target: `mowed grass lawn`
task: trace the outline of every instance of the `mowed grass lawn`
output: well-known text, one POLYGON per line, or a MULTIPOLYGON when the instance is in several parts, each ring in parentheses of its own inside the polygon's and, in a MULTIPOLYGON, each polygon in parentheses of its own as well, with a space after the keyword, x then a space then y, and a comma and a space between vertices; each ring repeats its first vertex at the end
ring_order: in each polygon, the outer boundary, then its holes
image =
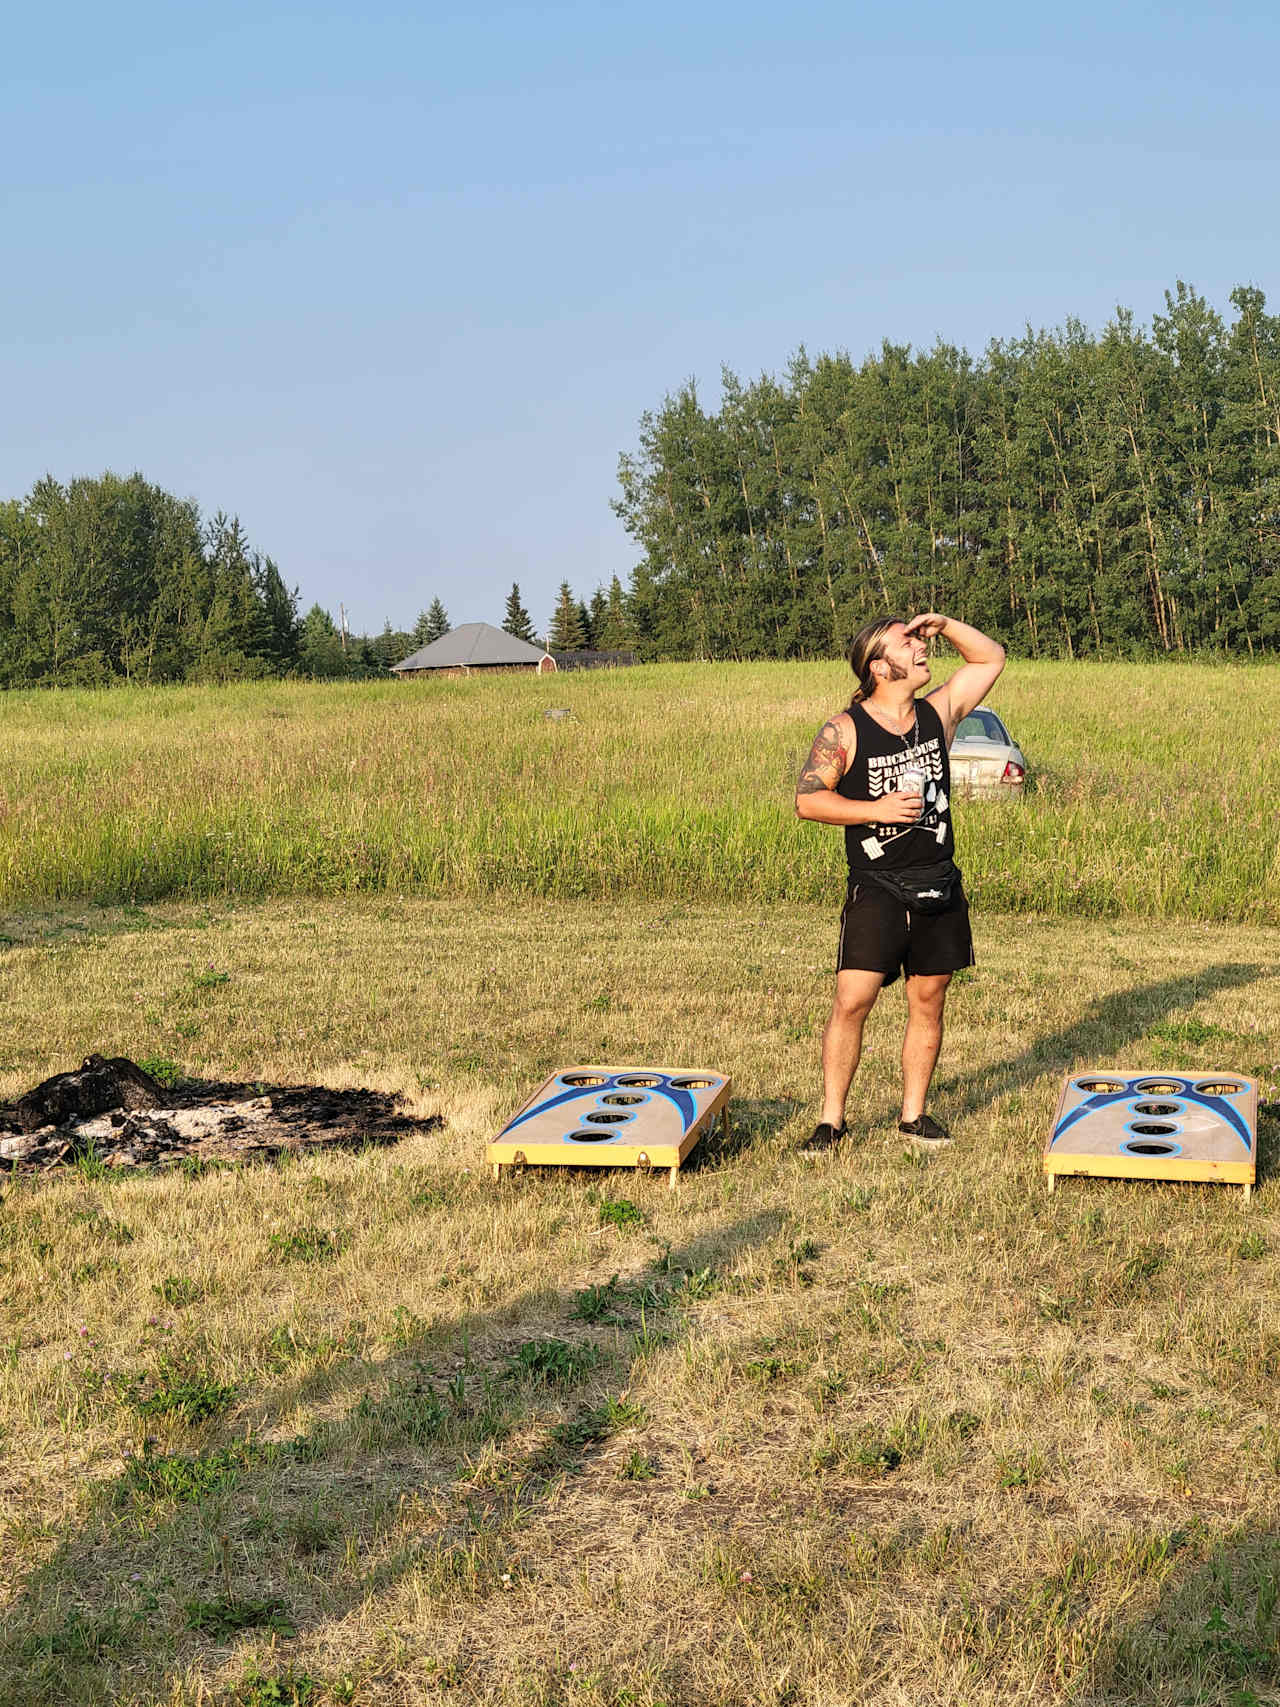
MULTIPOLYGON (((1263 1116, 1260 1192, 1068 1180, 1048 1196, 1039 1161, 1061 1074, 1083 1064, 1244 1070, 1276 1094, 1280 935, 1270 924, 1145 914, 1068 916, 998 909, 997 868, 975 883, 979 970, 956 985, 934 1103, 957 1133, 953 1151, 922 1163, 893 1133, 902 1002, 895 989, 873 1016, 845 1149, 814 1163, 795 1154, 815 1115, 817 1037, 829 996, 838 840, 808 827, 794 857, 823 898, 763 899, 747 876, 715 887, 676 841, 649 854, 650 883, 596 872, 587 898, 536 898, 488 879, 449 898, 393 890, 300 896, 285 895, 119 900, 105 880, 71 902, 13 888, 1 928, 0 1097, 95 1050, 168 1059, 188 1074, 392 1088, 446 1127, 398 1146, 247 1168, 105 1178, 91 1166, 2 1182, 0 1703, 480 1702, 646 1707, 774 1703, 1253 1702, 1277 1695, 1280 1599, 1276 1123, 1263 1116), (735 1077, 732 1137, 694 1156, 676 1189, 632 1173, 533 1171, 495 1184, 482 1145, 552 1067, 587 1058, 719 1067, 735 1077)), ((141 826, 202 811, 272 829, 260 745, 274 708, 296 718, 315 784, 300 813, 327 797, 343 836, 425 758, 395 731, 405 700, 262 688, 164 697, 152 731, 139 696, 57 696, 15 702, 15 726, 46 724, 42 757, 17 748, 14 764, 66 782, 28 808, 35 841, 53 851, 57 824, 126 852, 141 826), (364 732, 349 791, 337 785, 343 730, 386 711, 383 745, 364 732), (78 742, 99 761, 70 778, 78 742)), ((1128 723, 1093 704, 1095 737, 1070 750, 1045 671, 1015 712, 1016 670, 1000 700, 1046 780, 1024 811, 964 812, 961 851, 1004 843, 1009 885, 1032 881, 1043 814, 1110 812, 1105 783, 1137 807, 1173 895, 1186 854, 1154 751, 1172 757, 1191 689, 1263 696, 1266 673, 1160 670, 1134 676, 1128 723)), ((652 690, 617 678, 555 684, 577 718, 546 722, 530 685, 461 684, 436 734, 440 809, 466 841, 486 804, 500 840, 506 799, 564 801, 575 777, 601 778, 609 696, 652 690), (524 707, 524 751, 497 714, 509 698, 524 707), (496 718, 506 776, 483 738, 496 718)), ((694 828, 749 797, 772 766, 771 826, 788 842, 790 769, 844 680, 816 665, 791 701, 781 672, 755 675, 764 733, 713 671, 709 706, 690 683, 683 743, 666 731, 667 782, 694 828), (744 793, 725 804, 714 789, 714 729, 744 793)), ((1258 794, 1272 764, 1216 713, 1185 797, 1204 836, 1239 812, 1264 833, 1258 794)), ((616 737, 614 765, 643 785, 652 710, 616 737)), ((1078 703, 1088 674, 1060 673, 1058 704, 1078 703)))

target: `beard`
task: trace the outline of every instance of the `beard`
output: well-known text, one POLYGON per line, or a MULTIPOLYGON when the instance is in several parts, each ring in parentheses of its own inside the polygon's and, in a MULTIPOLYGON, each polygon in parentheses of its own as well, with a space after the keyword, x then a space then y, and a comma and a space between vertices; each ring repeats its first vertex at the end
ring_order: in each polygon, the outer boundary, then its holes
POLYGON ((883 660, 887 665, 889 672, 887 680, 895 682, 905 680, 909 673, 905 667, 898 666, 887 658, 883 660))

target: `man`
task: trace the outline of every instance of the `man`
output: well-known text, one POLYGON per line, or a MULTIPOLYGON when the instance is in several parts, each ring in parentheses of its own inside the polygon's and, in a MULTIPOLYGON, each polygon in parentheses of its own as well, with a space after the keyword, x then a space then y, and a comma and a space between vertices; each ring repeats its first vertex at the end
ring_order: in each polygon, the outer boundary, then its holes
POLYGON ((848 709, 827 721, 816 738, 796 788, 796 811, 801 818, 844 827, 849 870, 848 894, 842 914, 835 998, 822 1038, 823 1110, 806 1150, 830 1149, 845 1137, 845 1104, 860 1057, 864 1023, 882 988, 905 974, 907 1021, 902 1053, 903 1094, 898 1131, 930 1150, 950 1143, 950 1133, 924 1109, 941 1042, 946 991, 954 970, 974 963, 968 908, 954 864, 948 750, 959 721, 981 702, 1004 668, 1005 649, 973 627, 935 612, 906 621, 886 617, 859 630, 848 651, 858 686, 848 709), (947 638, 964 661, 945 684, 918 698, 930 679, 926 643, 937 634, 947 638))

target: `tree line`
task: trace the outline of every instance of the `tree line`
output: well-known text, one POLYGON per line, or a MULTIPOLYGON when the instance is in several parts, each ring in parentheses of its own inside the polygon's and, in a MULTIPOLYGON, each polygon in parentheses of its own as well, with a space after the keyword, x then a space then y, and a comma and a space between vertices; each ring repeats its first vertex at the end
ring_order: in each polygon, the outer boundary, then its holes
POLYGON ((299 617, 297 588, 287 588, 276 562, 250 545, 239 520, 220 511, 206 522, 193 501, 175 497, 137 473, 127 478, 110 473, 62 483, 47 475, 24 498, 0 503, 0 686, 102 686, 117 682, 225 681, 291 675, 363 677, 381 674, 413 647, 389 628, 377 637, 347 636, 318 604, 299 617))
POLYGON ((410 653, 449 630, 448 614, 437 596, 407 631, 384 627, 379 635, 348 634, 318 602, 300 616, 298 590, 287 586, 275 561, 250 545, 239 520, 220 511, 204 521, 195 502, 175 497, 137 473, 125 478, 110 473, 60 482, 47 475, 24 498, 0 502, 0 687, 107 685, 114 682, 225 681, 287 675, 357 679, 380 676, 410 653))
MULTIPOLYGON (((1181 281, 1146 330, 1123 310, 1097 335, 1080 324, 991 343, 980 359, 942 341, 926 352, 888 343, 856 365, 847 354, 794 357, 784 376, 745 382, 726 370, 718 409, 705 410, 691 381, 641 418, 638 450, 621 456, 615 510, 641 553, 625 590, 617 575, 584 600, 563 581, 546 629, 536 630, 513 583, 502 627, 554 650, 633 650, 640 658, 834 656, 872 614, 940 609, 962 616, 1028 656, 1179 654, 1213 648, 1253 658, 1280 649, 1280 324, 1255 286, 1235 289, 1230 323, 1181 281)), ((142 478, 107 474, 61 482, 46 476, 23 498, 0 503, 0 686, 219 680, 271 675, 376 677, 450 628, 438 596, 409 629, 351 636, 317 603, 303 614, 274 561, 249 543, 237 518, 200 511, 142 478)))
POLYGON ((300 641, 295 594, 287 589, 274 562, 251 547, 238 521, 218 511, 206 524, 194 503, 176 498, 136 474, 126 479, 110 474, 63 483, 46 476, 23 499, 0 502, 0 686, 47 684, 98 685, 117 680, 222 679, 284 672, 297 665, 300 641))
POLYGON ((1096 336, 1080 324, 991 343, 980 360, 942 341, 924 353, 888 343, 858 364, 845 354, 794 357, 785 375, 747 383, 725 370, 719 409, 705 410, 691 381, 642 418, 637 451, 620 458, 617 513, 641 552, 625 602, 633 642, 643 657, 789 657, 838 654, 857 627, 877 614, 937 609, 956 614, 1032 656, 1173 654, 1215 648, 1252 657, 1280 646, 1280 323, 1253 286, 1233 290, 1231 324, 1181 281, 1145 331, 1123 310, 1096 336))
MULTIPOLYGON (((408 630, 388 624, 376 635, 347 633, 318 602, 300 615, 298 589, 287 586, 276 563, 250 544, 238 519, 219 511, 206 522, 193 501, 175 497, 137 473, 127 478, 108 473, 62 483, 50 476, 38 481, 25 498, 0 503, 0 687, 107 685, 114 682, 224 681, 293 675, 327 679, 375 678, 451 628, 441 598, 433 598, 408 630)), ((538 635, 513 583, 502 625, 511 633, 561 649, 622 647, 625 595, 616 575, 608 591, 599 588, 590 602, 575 599, 565 582, 547 628, 538 635)))

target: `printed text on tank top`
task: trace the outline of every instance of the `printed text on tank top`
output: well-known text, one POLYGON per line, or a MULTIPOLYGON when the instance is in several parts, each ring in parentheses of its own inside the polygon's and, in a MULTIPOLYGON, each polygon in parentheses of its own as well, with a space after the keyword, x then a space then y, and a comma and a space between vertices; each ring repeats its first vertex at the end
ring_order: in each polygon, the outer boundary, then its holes
POLYGON ((914 722, 907 734, 887 727, 860 702, 849 707, 856 739, 853 756, 836 789, 843 797, 873 802, 888 794, 902 791, 903 774, 913 770, 923 775, 923 811, 913 824, 872 823, 846 827, 845 846, 851 870, 867 870, 879 862, 892 867, 918 866, 951 859, 954 849, 949 800, 950 777, 945 731, 940 715, 926 698, 916 701, 914 722))

